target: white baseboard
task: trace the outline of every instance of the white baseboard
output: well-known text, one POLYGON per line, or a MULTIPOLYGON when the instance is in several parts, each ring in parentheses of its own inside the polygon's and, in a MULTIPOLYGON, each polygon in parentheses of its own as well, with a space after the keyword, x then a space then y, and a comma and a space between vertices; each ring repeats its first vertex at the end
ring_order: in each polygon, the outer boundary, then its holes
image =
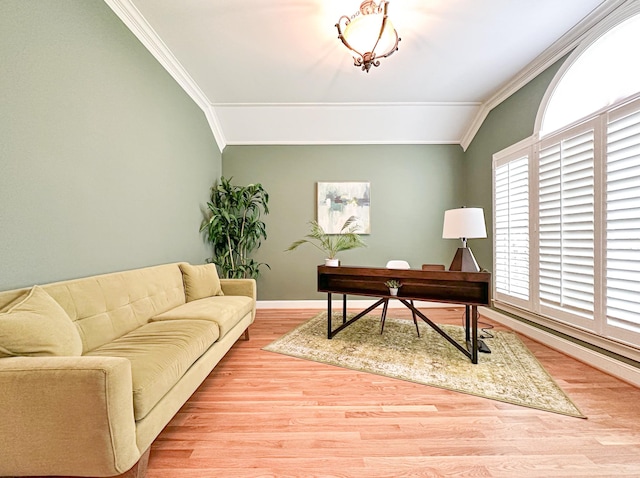
POLYGON ((519 321, 494 310, 484 307, 479 310, 481 314, 549 347, 566 354, 593 367, 618 378, 637 387, 640 387, 640 369, 602 354, 523 322, 519 321))
MULTIPOLYGON (((256 305, 257 309, 326 309, 327 305, 327 300, 291 300, 289 301, 257 301, 256 305)), ((461 305, 421 301, 413 301, 416 308, 437 308, 462 307, 461 305)), ((364 309, 374 304, 377 300, 348 300, 348 307, 355 309, 364 309)), ((332 307, 336 310, 342 308, 342 301, 341 297, 335 297, 332 302, 332 307)), ((389 308, 401 308, 405 307, 402 303, 396 300, 391 300, 389 303, 389 308)))

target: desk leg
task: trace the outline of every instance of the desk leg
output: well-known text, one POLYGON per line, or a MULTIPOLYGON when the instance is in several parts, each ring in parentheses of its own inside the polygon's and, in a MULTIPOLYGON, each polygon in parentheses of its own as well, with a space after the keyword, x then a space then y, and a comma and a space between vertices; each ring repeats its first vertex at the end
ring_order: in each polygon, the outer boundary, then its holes
POLYGON ((332 294, 328 292, 327 307, 327 324, 328 328, 327 331, 327 335, 328 339, 331 339, 332 335, 332 294))
POLYGON ((478 317, 477 306, 473 305, 471 308, 471 312, 472 316, 471 320, 472 324, 471 323, 472 343, 472 363, 477 365, 478 361, 478 329, 477 331, 478 317))
POLYGON ((469 345, 467 342, 466 347, 457 342, 456 340, 451 337, 442 329, 419 310, 415 308, 413 304, 405 299, 398 298, 399 301, 412 311, 426 323, 430 326, 444 338, 460 351, 468 358, 472 358, 471 350, 468 350, 469 345))
POLYGON ((384 328, 386 317, 388 307, 389 299, 385 298, 383 304, 384 302, 381 318, 381 328, 380 333, 382 334, 384 330, 384 328))
POLYGON ((470 312, 471 306, 469 305, 465 305, 465 340, 468 344, 470 341, 470 312))
MULTIPOLYGON (((420 336, 420 334, 418 325, 417 320, 416 314, 413 309, 412 311, 412 315, 415 327, 416 327, 417 335, 419 338, 420 336)), ((415 308, 413 299, 410 302, 412 306, 413 307, 415 308)))
POLYGON ((477 365, 478 361, 478 333, 477 329, 478 319, 477 305, 465 305, 465 339, 472 363, 477 365))
POLYGON ((478 326, 479 314, 476 305, 471 306, 467 305, 465 307, 465 336, 467 347, 471 355, 472 362, 475 364, 478 360, 478 352, 489 353, 491 352, 489 348, 484 341, 480 340, 478 334, 478 326))
POLYGON ((347 295, 345 294, 343 294, 343 315, 342 313, 343 319, 343 324, 347 323, 346 322, 347 312, 347 295))
POLYGON ((330 319, 328 321, 328 338, 330 339, 342 330, 355 322, 382 304, 385 299, 380 299, 372 305, 363 311, 354 316, 350 318, 334 330, 332 330, 330 319))

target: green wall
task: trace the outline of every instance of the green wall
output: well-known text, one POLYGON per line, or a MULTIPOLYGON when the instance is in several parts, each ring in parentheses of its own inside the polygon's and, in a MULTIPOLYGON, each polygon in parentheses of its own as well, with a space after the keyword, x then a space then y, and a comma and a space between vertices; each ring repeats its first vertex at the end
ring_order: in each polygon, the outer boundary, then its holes
POLYGON ((484 208, 488 237, 469 241, 480 266, 490 270, 493 266, 492 235, 492 161, 493 154, 533 134, 536 115, 545 91, 564 60, 557 62, 500 104, 490 112, 466 152, 454 145, 392 146, 228 146, 223 153, 223 176, 233 177, 236 184, 262 183, 270 194, 270 215, 266 217, 268 238, 254 258, 270 265, 272 270, 264 268, 258 286, 260 300, 294 300, 321 299, 325 296, 316 292, 316 266, 324 259, 319 251, 306 245, 293 252, 284 252, 288 245, 307 234, 307 221, 315 218, 315 184, 319 181, 369 181, 371 185, 371 212, 372 234, 364 237, 369 247, 342 253, 342 264, 382 266, 390 259, 407 259, 414 268, 423 263, 442 263, 448 266, 459 243, 441 238, 443 210, 464 205, 484 208))
POLYGON ((466 186, 466 199, 469 206, 484 207, 488 236, 486 240, 477 239, 468 241, 480 266, 489 270, 493 269, 493 252, 492 243, 493 239, 492 184, 492 162, 494 154, 534 134, 535 121, 540 104, 547 89, 564 60, 562 59, 547 69, 492 110, 488 115, 464 155, 466 186))
POLYGON ((259 280, 260 300, 322 299, 316 291, 315 268, 325 258, 310 246, 285 254, 285 247, 308 232, 307 222, 315 217, 315 186, 318 181, 370 181, 372 202, 372 233, 364 237, 369 247, 343 253, 342 263, 382 266, 390 259, 405 258, 415 267, 425 262, 449 264, 458 243, 441 238, 443 210, 464 205, 485 207, 489 239, 469 241, 481 266, 491 269, 491 161, 494 153, 532 134, 536 114, 542 95, 562 62, 557 63, 491 111, 466 153, 457 145, 249 146, 228 146, 221 155, 201 110, 101 0, 40 1, 36 0, 3 0, 0 4, 0 60, 4 68, 0 80, 0 289, 180 260, 201 263, 210 254, 198 230, 210 186, 221 173, 240 184, 262 182, 271 195, 271 214, 265 218, 269 236, 255 258, 270 265, 259 280))
POLYGON ((272 270, 264 268, 258 286, 259 300, 293 300, 324 299, 325 295, 316 292, 316 266, 324 261, 322 253, 308 244, 292 252, 283 252, 291 243, 308 233, 308 221, 316 218, 316 182, 321 181, 367 181, 371 188, 371 234, 363 236, 367 244, 366 248, 343 252, 340 256, 343 264, 356 265, 384 266, 389 259, 407 259, 414 268, 426 263, 449 264, 458 246, 457 241, 441 239, 444 209, 460 206, 464 191, 462 149, 456 145, 390 146, 366 145, 328 146, 227 146, 223 153, 223 176, 233 178, 233 184, 262 183, 270 195, 270 213, 265 219, 268 237, 254 257, 270 265, 272 270))
POLYGON ((179 260, 203 262, 208 253, 198 230, 202 215, 199 208, 207 201, 208 189, 221 172, 221 155, 202 111, 101 0, 1 0, 0 5, 0 159, 0 290, 4 289, 179 260))

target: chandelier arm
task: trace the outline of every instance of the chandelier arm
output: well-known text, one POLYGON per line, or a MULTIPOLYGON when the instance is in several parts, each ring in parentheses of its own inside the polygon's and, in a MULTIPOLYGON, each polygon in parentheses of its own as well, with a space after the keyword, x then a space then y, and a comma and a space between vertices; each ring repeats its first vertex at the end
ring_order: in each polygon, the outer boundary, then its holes
MULTIPOLYGON (((374 51, 382 36, 384 30, 386 26, 388 18, 388 3, 389 2, 385 1, 380 3, 383 4, 383 18, 380 31, 375 45, 372 51, 374 51)), ((394 46, 388 51, 381 55, 374 55, 378 58, 384 58, 389 56, 393 53, 398 49, 399 38, 396 29, 392 28, 396 38, 394 46)))
POLYGON ((387 21, 387 17, 388 16, 384 15, 382 20, 381 25, 377 39, 371 51, 373 54, 381 38, 385 28, 387 21))
POLYGON ((398 45, 400 40, 401 40, 398 35, 396 30, 394 28, 394 31, 396 38, 394 46, 387 52, 382 55, 376 55, 377 58, 385 58, 389 56, 398 50, 398 45))
MULTIPOLYGON (((343 15, 335 25, 339 33, 338 37, 345 46, 351 51, 356 54, 360 57, 359 61, 361 62, 364 55, 351 46, 344 36, 341 28, 340 23, 344 18, 346 22, 345 27, 350 21, 349 17, 343 15)), ((354 62, 357 60, 354 58, 354 62)))
POLYGON ((382 36, 387 23, 387 14, 388 2, 381 1, 377 9, 382 9, 383 16, 379 32, 376 41, 371 51, 373 54, 382 36))

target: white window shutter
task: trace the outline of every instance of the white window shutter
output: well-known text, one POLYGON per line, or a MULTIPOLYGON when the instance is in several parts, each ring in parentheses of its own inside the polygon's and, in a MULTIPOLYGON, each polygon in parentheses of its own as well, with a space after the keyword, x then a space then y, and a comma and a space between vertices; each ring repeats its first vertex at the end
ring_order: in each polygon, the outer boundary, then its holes
POLYGON ((495 287, 497 293, 524 300, 529 300, 529 156, 524 156, 508 162, 496 168, 495 175, 495 287))
POLYGON ((640 110, 633 113, 610 119, 607 134, 606 213, 606 241, 607 249, 606 272, 606 298, 607 324, 616 327, 640 333, 640 110))
POLYGON ((591 128, 541 148, 539 160, 539 289, 541 305, 554 308, 589 319, 593 319, 594 285, 594 133, 591 128))

